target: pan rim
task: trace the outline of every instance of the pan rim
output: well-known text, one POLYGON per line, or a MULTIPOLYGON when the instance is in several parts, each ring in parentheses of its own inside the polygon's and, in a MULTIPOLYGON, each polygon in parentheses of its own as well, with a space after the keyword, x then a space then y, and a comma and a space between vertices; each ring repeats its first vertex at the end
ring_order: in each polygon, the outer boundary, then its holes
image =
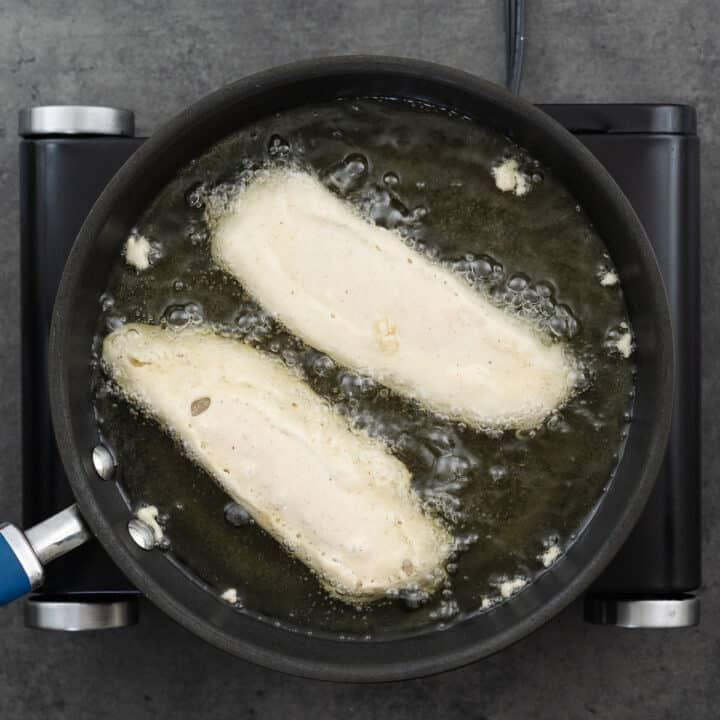
MULTIPOLYGON (((63 464, 82 513, 91 528, 120 569, 154 603, 183 626, 219 648, 267 667, 315 679, 373 682, 423 676, 456 668, 491 654, 530 634, 578 597, 603 570, 627 538, 647 501, 662 461, 670 427, 674 377, 674 364, 670 318, 667 300, 655 257, 642 225, 619 187, 599 162, 573 135, 536 107, 507 93, 503 88, 464 72, 422 61, 382 56, 343 56, 300 61, 249 76, 208 95, 163 125, 135 152, 102 193, 83 226, 68 258, 56 299, 50 336, 49 369, 52 419, 63 464), (655 389, 660 397, 660 411, 656 419, 643 470, 627 500, 627 505, 612 524, 612 533, 590 559, 572 572, 572 581, 564 584, 538 609, 485 640, 441 648, 439 652, 420 654, 398 661, 384 660, 379 649, 377 661, 357 662, 287 656, 238 638, 230 638, 207 620, 176 601, 145 572, 131 548, 117 542, 117 530, 109 525, 90 484, 95 482, 75 440, 70 398, 72 393, 66 374, 65 340, 80 272, 89 244, 104 227, 118 196, 126 190, 134 175, 162 155, 164 147, 183 133, 191 133, 196 125, 230 98, 261 91, 267 86, 338 75, 345 73, 368 73, 392 75, 462 87, 465 91, 504 106, 511 113, 524 115, 541 134, 574 155, 579 174, 594 179, 637 238, 642 268, 654 276, 651 280, 658 293, 654 306, 655 320, 666 341, 659 347, 660 385, 655 389)), ((551 582, 564 563, 572 562, 571 552, 545 573, 551 582)), ((419 637, 430 638, 452 632, 450 628, 439 632, 431 629, 419 637)), ((315 644, 338 642, 320 637, 306 640, 315 644)), ((457 627, 477 621, 475 617, 457 623, 457 627)), ((503 605, 517 604, 523 592, 503 605)), ((407 641, 402 638, 386 640, 393 645, 407 641)), ((570 550, 581 541, 580 535, 570 550)))

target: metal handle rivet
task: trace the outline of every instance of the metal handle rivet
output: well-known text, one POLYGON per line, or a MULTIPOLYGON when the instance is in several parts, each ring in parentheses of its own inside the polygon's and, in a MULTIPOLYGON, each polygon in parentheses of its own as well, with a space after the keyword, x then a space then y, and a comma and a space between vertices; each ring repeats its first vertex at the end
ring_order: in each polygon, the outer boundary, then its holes
POLYGON ((92 461, 96 472, 101 479, 106 480, 112 479, 116 468, 114 457, 108 448, 102 444, 98 444, 93 448, 92 455, 92 461))
POLYGON ((153 531, 150 526, 136 518, 132 518, 128 523, 128 531, 133 541, 143 550, 151 550, 155 544, 155 539, 153 531))

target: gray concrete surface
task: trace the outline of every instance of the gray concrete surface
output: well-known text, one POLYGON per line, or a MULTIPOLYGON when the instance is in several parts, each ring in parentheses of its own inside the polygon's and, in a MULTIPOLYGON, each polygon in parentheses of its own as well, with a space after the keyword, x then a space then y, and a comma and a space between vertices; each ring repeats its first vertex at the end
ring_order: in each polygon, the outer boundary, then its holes
MULTIPOLYGON (((698 108, 703 148, 703 266, 705 557, 704 620, 698 629, 680 632, 632 632, 584 626, 576 605, 530 638, 488 661, 439 677, 393 685, 366 687, 327 684, 285 677, 233 660, 195 639, 147 605, 140 626, 127 631, 79 636, 34 633, 23 628, 19 605, 0 611, 0 718, 304 718, 573 718, 652 719, 716 718, 720 713, 720 607, 716 558, 720 549, 719 488, 714 481, 719 458, 717 386, 719 378, 720 320, 716 314, 720 299, 717 186, 720 182, 720 61, 715 0, 656 0, 610 1, 559 0, 528 3, 526 64, 522 95, 537 101, 672 101, 692 103, 698 108)), ((267 66, 312 55, 364 52, 414 56, 456 66, 500 81, 503 75, 502 0, 358 0, 348 4, 337 0, 189 1, 78 2, 65 0, 1 0, 0 9, 0 415, 6 423, 0 434, 0 517, 16 521, 20 515, 19 438, 18 227, 16 109, 27 104, 61 102, 116 104, 136 109, 140 132, 148 132, 183 106, 232 79, 267 66)))

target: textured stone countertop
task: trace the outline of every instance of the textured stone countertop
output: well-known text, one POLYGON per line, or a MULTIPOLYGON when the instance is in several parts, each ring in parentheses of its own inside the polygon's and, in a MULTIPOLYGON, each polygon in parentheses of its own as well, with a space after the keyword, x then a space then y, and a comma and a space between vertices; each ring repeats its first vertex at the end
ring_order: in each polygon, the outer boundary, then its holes
MULTIPOLYGON (((712 0, 635 0, 631 2, 529 1, 523 96, 534 101, 681 102, 697 106, 702 147, 703 436, 705 581, 702 625, 687 631, 628 631, 587 626, 576 604, 525 641, 488 660, 442 676, 392 685, 370 686, 336 685, 287 677, 237 661, 195 639, 146 603, 140 624, 128 630, 82 635, 40 633, 23 628, 20 603, 0 612, 0 717, 9 719, 216 718, 519 718, 716 719, 720 702, 720 603, 716 591, 720 572, 714 559, 720 550, 720 487, 713 482, 720 446, 717 423, 720 337, 720 250, 716 185, 720 184, 720 62, 717 5, 712 0)), ((242 2, 134 1, 6 0, 0 6, 0 415, 8 421, 0 437, 0 518, 16 521, 20 518, 17 109, 30 104, 75 103, 109 104, 135 109, 139 133, 145 134, 184 106, 230 80, 271 65, 312 56, 355 52, 412 56, 449 64, 501 82, 504 72, 503 2, 482 0, 359 0, 349 3, 327 0, 242 2)))

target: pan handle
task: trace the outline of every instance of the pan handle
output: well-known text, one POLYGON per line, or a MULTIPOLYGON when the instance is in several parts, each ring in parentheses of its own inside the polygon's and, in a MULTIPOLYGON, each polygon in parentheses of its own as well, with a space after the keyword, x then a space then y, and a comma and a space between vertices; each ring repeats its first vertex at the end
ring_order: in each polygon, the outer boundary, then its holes
POLYGON ((0 525, 0 606, 5 605, 29 593, 44 582, 44 565, 86 542, 92 536, 82 518, 76 505, 73 505, 24 532, 15 525, 8 523, 0 525))

